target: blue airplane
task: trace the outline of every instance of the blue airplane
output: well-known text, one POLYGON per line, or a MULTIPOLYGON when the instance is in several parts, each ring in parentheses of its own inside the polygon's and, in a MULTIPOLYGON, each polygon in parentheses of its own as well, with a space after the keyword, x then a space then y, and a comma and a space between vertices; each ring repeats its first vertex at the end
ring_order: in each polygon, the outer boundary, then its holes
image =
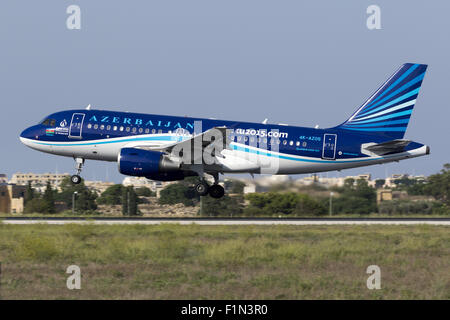
POLYGON ((76 162, 77 173, 70 178, 73 184, 81 183, 80 175, 85 159, 117 161, 120 174, 145 177, 152 180, 167 181, 181 180, 188 176, 200 176, 195 188, 199 195, 208 195, 218 199, 224 195, 224 189, 219 184, 219 174, 229 173, 272 174, 301 174, 345 169, 397 161, 430 154, 430 147, 403 138, 428 65, 407 63, 403 65, 360 107, 342 124, 327 129, 290 126, 279 124, 258 123, 111 111, 91 109, 90 105, 85 109, 69 110, 54 113, 44 118, 41 122, 26 129, 20 135, 21 142, 32 149, 61 156, 73 157, 76 162), (215 182, 211 185, 207 183, 206 175, 212 176, 215 182))

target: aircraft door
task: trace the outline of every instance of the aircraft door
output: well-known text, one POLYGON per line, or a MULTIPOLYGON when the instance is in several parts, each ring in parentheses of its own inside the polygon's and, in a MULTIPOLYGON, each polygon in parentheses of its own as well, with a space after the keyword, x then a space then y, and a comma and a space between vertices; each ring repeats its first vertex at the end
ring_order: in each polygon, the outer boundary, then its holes
POLYGON ((82 127, 85 115, 86 114, 78 113, 74 113, 72 117, 72 118, 69 131, 69 138, 81 139, 82 137, 82 127))
POLYGON ((335 159, 336 147, 337 135, 335 134, 324 134, 323 143, 323 149, 322 158, 334 160, 335 159))

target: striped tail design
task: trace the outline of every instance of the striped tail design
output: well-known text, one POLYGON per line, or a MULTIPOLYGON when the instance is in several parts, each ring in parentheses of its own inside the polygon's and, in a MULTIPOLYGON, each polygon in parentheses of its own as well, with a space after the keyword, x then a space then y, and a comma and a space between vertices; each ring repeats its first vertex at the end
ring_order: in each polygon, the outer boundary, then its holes
POLYGON ((407 63, 402 66, 368 99, 347 121, 335 128, 357 131, 364 133, 368 133, 381 134, 390 139, 402 139, 404 135, 414 106, 428 65, 407 63))

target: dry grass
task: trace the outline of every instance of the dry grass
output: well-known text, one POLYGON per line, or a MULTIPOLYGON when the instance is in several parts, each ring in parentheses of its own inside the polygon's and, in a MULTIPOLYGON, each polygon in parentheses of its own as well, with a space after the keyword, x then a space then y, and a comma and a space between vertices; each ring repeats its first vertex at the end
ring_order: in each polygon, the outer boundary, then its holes
POLYGON ((424 226, 238 226, 126 225, 103 226, 99 225, 0 225, 0 259, 2 266, 0 294, 3 299, 412 299, 450 299, 450 239, 448 227, 424 226), (66 286, 66 267, 72 264, 80 265, 82 274, 82 290, 68 290, 66 286), (382 290, 367 290, 365 269, 372 264, 380 265, 382 290))

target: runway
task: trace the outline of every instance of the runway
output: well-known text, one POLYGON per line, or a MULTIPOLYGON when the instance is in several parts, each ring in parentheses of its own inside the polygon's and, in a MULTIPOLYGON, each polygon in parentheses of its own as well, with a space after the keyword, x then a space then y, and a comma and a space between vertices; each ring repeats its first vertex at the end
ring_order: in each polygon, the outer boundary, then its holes
POLYGON ((139 217, 135 218, 107 217, 86 218, 80 217, 7 217, 0 220, 4 224, 52 224, 56 225, 69 224, 104 224, 108 225, 123 224, 138 224, 155 225, 168 223, 172 223, 184 225, 194 224, 203 225, 418 225, 422 224, 431 225, 450 225, 450 218, 215 218, 211 217, 193 218, 159 218, 139 217))

